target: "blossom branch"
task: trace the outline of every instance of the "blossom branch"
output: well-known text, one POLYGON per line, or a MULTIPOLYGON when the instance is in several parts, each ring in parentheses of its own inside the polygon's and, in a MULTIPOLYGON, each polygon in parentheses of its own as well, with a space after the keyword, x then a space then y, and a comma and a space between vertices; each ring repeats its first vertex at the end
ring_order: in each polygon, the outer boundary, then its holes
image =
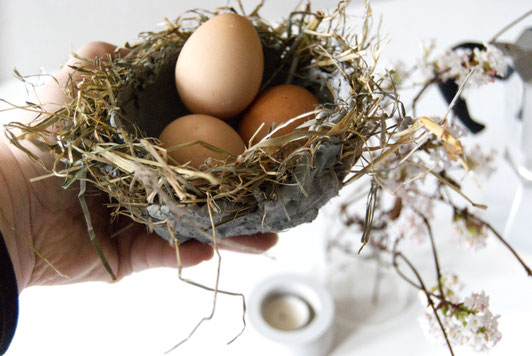
POLYGON ((443 324, 437 312, 437 307, 435 306, 430 294, 425 285, 422 278, 412 263, 400 252, 396 250, 396 246, 394 246, 393 260, 393 264, 397 272, 404 277, 406 277, 400 269, 397 262, 398 258, 402 259, 408 266, 415 275, 418 280, 420 284, 421 289, 424 293, 436 319, 444 336, 445 341, 447 345, 451 355, 454 356, 454 352, 448 337, 447 333, 443 324))
POLYGON ((437 275, 438 287, 442 299, 445 299, 445 295, 443 289, 443 284, 442 277, 440 269, 440 265, 437 252, 433 234, 432 231, 430 223, 425 215, 422 214, 418 212, 418 213, 423 220, 424 223, 427 229, 427 232, 430 240, 436 271, 437 275))
POLYGON ((513 248, 494 227, 490 224, 477 216, 470 213, 465 209, 459 209, 455 206, 453 206, 454 210, 462 215, 468 219, 472 219, 477 223, 482 225, 489 229, 506 248, 510 251, 523 267, 529 277, 532 276, 532 271, 530 268, 513 248))

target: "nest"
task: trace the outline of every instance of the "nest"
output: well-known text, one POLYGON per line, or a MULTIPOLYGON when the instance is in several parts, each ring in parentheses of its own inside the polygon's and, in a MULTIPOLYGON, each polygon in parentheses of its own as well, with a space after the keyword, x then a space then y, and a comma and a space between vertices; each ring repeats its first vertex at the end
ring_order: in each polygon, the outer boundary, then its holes
MULTIPOLYGON (((29 126, 13 123, 8 128, 22 129, 23 136, 11 134, 12 142, 22 148, 19 139, 25 138, 52 151, 57 159, 50 169, 51 174, 65 178, 64 187, 69 187, 78 181, 91 183, 109 196, 109 204, 114 216, 121 214, 129 216, 170 241, 194 239, 208 241, 214 238, 261 232, 277 232, 313 220, 322 206, 346 184, 355 165, 368 149, 367 144, 374 135, 384 140, 386 114, 382 106, 383 93, 380 81, 374 78, 375 48, 369 33, 371 19, 368 14, 364 17, 359 33, 355 35, 347 34, 345 2, 341 2, 333 13, 311 12, 309 6, 303 11, 292 12, 282 24, 272 26, 259 16, 258 9, 247 15, 233 8, 221 8, 214 12, 195 10, 186 13, 172 22, 166 20, 167 30, 142 33, 138 43, 124 45, 131 51, 123 57, 116 52, 108 62, 98 58, 86 63, 94 68, 85 73, 82 82, 64 88, 74 99, 54 113, 43 113, 29 126), (254 25, 262 42, 265 61, 265 71, 260 92, 279 84, 297 84, 310 90, 320 101, 313 120, 307 122, 289 135, 272 139, 270 134, 238 156, 231 156, 224 161, 208 160, 201 169, 173 163, 156 138, 170 121, 188 114, 175 89, 173 70, 181 49, 194 30, 215 14, 231 11, 246 16, 254 25)), ((202 142, 193 142, 212 149, 218 150, 202 142)))

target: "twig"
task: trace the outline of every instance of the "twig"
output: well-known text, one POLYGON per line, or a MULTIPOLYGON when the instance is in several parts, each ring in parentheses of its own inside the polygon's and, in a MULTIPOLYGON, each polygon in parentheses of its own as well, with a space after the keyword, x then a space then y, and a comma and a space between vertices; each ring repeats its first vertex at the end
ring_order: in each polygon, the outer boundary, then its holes
POLYGON ((520 16, 516 19, 507 25, 502 29, 496 33, 488 43, 492 43, 501 35, 516 24, 532 14, 532 10, 530 10, 524 14, 520 16))
POLYGON ((437 75, 432 78, 426 82, 425 82, 423 86, 414 98, 412 102, 412 113, 413 117, 417 117, 416 112, 416 106, 418 101, 427 89, 433 84, 438 81, 438 77, 437 75))
POLYGON ((420 284, 421 288, 424 292, 427 298, 428 302, 441 329, 445 339, 447 345, 451 355, 454 356, 454 353, 444 326, 443 325, 437 312, 437 309, 432 300, 431 295, 428 291, 421 277, 412 263, 400 252, 395 251, 395 247, 394 246, 393 264, 398 272, 401 273, 398 266, 397 258, 401 258, 409 267, 416 276, 420 284))
POLYGON ((417 212, 420 217, 422 218, 425 225, 427 229, 428 234, 431 244, 434 260, 437 275, 438 287, 442 299, 445 299, 445 295, 443 291, 442 278, 440 269, 440 265, 433 235, 430 223, 424 214, 417 212))
MULTIPOLYGON (((448 107, 447 111, 443 117, 443 120, 446 120, 451 111, 454 107, 457 101, 461 96, 461 95, 464 90, 467 83, 472 76, 475 71, 474 67, 468 74, 464 80, 460 85, 456 93, 448 107)), ((452 119, 450 121, 452 124, 452 119)))
POLYGON ((428 169, 423 165, 412 161, 411 163, 419 168, 428 170, 429 173, 434 176, 443 184, 449 187, 461 196, 466 200, 473 206, 480 209, 486 210, 487 206, 483 204, 476 203, 472 200, 466 195, 457 187, 448 180, 448 179, 432 170, 428 169))
MULTIPOLYGON (((491 231, 503 245, 507 247, 509 251, 510 251, 523 267, 529 277, 532 277, 532 271, 530 267, 525 263, 519 255, 513 248, 495 228, 490 224, 477 216, 472 214, 467 211, 467 209, 463 209, 458 212, 467 218, 471 218, 475 220, 479 224, 483 225, 491 231)), ((455 211, 459 210, 454 206, 455 211)))

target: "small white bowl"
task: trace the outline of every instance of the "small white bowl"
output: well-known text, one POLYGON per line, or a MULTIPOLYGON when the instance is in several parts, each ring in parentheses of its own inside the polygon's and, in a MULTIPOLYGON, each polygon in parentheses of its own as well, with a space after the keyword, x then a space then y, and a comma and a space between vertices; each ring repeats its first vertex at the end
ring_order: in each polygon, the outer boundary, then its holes
POLYGON ((326 355, 332 346, 333 338, 334 305, 333 298, 324 286, 308 277, 291 274, 280 274, 271 276, 257 285, 248 298, 248 315, 250 322, 258 333, 267 339, 289 350, 295 355, 318 356, 326 355), (283 330, 283 325, 276 327, 272 326, 271 315, 264 315, 272 312, 272 300, 280 297, 287 297, 282 307, 286 309, 292 306, 295 314, 291 324, 288 320, 285 326, 292 330, 283 330), (299 322, 302 327, 294 328, 299 322))

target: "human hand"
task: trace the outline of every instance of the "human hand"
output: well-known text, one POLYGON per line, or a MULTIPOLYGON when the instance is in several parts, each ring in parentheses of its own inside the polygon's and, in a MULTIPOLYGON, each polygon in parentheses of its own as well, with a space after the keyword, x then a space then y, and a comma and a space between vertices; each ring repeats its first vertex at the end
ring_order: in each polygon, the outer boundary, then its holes
MULTIPOLYGON (((66 190, 61 188, 62 178, 49 178, 30 183, 31 178, 42 176, 45 172, 24 153, 11 145, 3 136, 0 141, 0 230, 5 240, 15 269, 19 290, 32 285, 45 285, 62 284, 93 280, 110 281, 111 277, 102 264, 89 238, 84 215, 81 209, 78 198, 79 188, 66 190)), ((103 193, 94 188, 86 197, 94 229, 105 256, 118 279, 140 270, 161 266, 177 267, 176 251, 168 242, 156 235, 147 233, 143 225, 134 223, 126 217, 121 217, 115 222, 111 223, 109 211, 105 206, 106 199, 103 193)), ((83 74, 72 69, 72 65, 85 67, 89 64, 72 56, 56 77, 58 82, 52 81, 41 92, 38 99, 45 104, 48 111, 52 111, 69 100, 64 94, 62 87, 71 76, 74 82, 81 81, 83 74)), ((195 241, 190 241, 179 245, 182 266, 192 266, 211 258, 213 250, 212 246, 195 241)), ((277 242, 277 234, 258 234, 251 236, 242 236, 230 238, 236 244, 249 247, 248 251, 265 251, 277 242)), ((79 57, 90 59, 97 57, 107 58, 114 52, 116 47, 107 43, 94 42, 86 45, 77 52, 79 57)), ((53 163, 52 154, 39 151, 34 147, 26 146, 46 163, 53 163)), ((22 112, 16 121, 28 122, 34 117, 22 112)), ((120 50, 123 56, 126 50, 120 50)))

